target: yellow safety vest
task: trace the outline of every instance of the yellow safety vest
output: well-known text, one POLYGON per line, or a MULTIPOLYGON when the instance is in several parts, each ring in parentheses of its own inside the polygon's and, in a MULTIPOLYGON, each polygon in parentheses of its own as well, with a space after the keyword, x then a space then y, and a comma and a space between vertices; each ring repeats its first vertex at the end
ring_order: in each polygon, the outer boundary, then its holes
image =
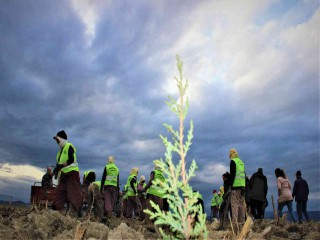
POLYGON ((78 164, 76 160, 77 160, 76 153, 76 149, 71 143, 67 142, 61 151, 58 152, 56 158, 58 164, 63 164, 67 162, 69 157, 68 156, 68 152, 70 147, 72 147, 74 150, 73 156, 74 158, 74 162, 71 164, 62 168, 60 172, 67 173, 71 171, 78 171, 79 173, 79 169, 78 164))

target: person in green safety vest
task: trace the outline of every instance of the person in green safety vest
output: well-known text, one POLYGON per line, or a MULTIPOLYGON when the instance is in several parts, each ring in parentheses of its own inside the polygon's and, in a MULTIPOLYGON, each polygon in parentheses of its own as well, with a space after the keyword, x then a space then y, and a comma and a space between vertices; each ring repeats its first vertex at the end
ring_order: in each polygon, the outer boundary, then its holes
POLYGON ((88 206, 86 214, 87 216, 91 214, 92 214, 92 216, 96 217, 98 221, 102 221, 104 210, 103 201, 102 196, 100 191, 101 185, 101 181, 95 181, 91 183, 88 188, 88 193, 87 202, 88 206))
POLYGON ((82 199, 80 178, 79 171, 76 154, 76 149, 71 143, 67 141, 67 134, 62 130, 57 133, 53 138, 58 145, 60 149, 56 156, 57 163, 55 168, 53 171, 53 175, 59 175, 59 182, 54 194, 53 204, 52 208, 55 210, 60 210, 64 209, 65 204, 70 203, 72 207, 77 213, 78 217, 82 217, 82 211, 81 213, 82 203, 83 199, 82 199))
POLYGON ((145 177, 146 176, 142 175, 140 176, 140 180, 138 184, 138 194, 139 199, 141 204, 141 209, 142 207, 140 214, 140 219, 143 220, 145 216, 145 213, 142 211, 145 210, 147 205, 146 198, 146 192, 142 193, 139 193, 139 192, 143 190, 143 189, 146 185, 145 181, 145 177))
POLYGON ((213 193, 213 195, 211 203, 211 221, 215 220, 213 219, 218 219, 219 203, 219 197, 217 192, 214 188, 213 193))
POLYGON ((127 207, 126 218, 137 217, 141 216, 140 215, 141 209, 141 205, 138 197, 137 186, 137 178, 139 170, 138 168, 132 168, 126 184, 128 188, 127 195, 127 207))
MULTIPOLYGON (((153 211, 153 209, 150 202, 152 201, 159 206, 160 210, 163 210, 163 199, 164 193, 159 185, 154 185, 156 184, 152 182, 158 179, 158 180, 162 182, 165 182, 165 180, 164 176, 160 167, 156 163, 154 171, 153 170, 150 174, 150 178, 147 184, 143 189, 141 192, 142 193, 146 191, 147 191, 147 208, 151 211, 153 211)), ((149 220, 149 215, 146 215, 148 222, 149 220)))
POLYGON ((246 185, 245 180, 246 176, 244 163, 243 162, 239 157, 237 151, 233 147, 230 151, 229 155, 230 159, 230 174, 231 196, 231 203, 232 217, 232 221, 235 223, 244 223, 245 221, 245 214, 246 210, 244 206, 245 188, 246 185))
POLYGON ((106 214, 109 219, 111 218, 117 201, 119 196, 119 170, 117 166, 115 164, 115 159, 112 155, 108 157, 108 162, 104 169, 101 182, 101 191, 104 191, 105 201, 105 210, 106 214))

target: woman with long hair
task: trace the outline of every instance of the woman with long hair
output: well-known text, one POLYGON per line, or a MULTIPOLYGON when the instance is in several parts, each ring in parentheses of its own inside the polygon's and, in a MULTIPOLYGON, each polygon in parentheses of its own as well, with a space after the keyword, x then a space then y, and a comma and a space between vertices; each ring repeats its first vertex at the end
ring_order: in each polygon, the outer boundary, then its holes
POLYGON ((291 185, 283 169, 278 168, 276 169, 275 170, 275 175, 277 179, 277 183, 278 195, 279 196, 278 201, 278 216, 282 218, 282 211, 284 206, 287 206, 290 215, 293 222, 296 223, 296 220, 293 213, 292 206, 293 197, 292 196, 291 185))

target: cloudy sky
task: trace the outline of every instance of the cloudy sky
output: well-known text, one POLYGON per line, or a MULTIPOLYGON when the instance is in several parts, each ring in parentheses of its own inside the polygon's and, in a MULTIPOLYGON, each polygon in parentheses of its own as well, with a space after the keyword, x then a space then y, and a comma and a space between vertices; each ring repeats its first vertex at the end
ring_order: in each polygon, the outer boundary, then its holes
POLYGON ((169 96, 178 97, 174 76, 178 75, 175 56, 179 54, 184 63, 184 75, 189 81, 188 92, 190 107, 186 125, 188 130, 190 119, 194 121, 194 140, 187 158, 189 163, 195 158, 199 167, 192 183, 193 187, 201 192, 208 209, 213 191, 222 185, 221 174, 229 169, 228 153, 231 147, 236 148, 245 164, 247 175, 251 176, 259 167, 263 167, 269 183, 268 199, 271 204, 271 195, 276 195, 274 170, 278 167, 284 168, 292 184, 295 179, 295 172, 299 169, 310 184, 309 209, 320 210, 319 165, 319 25, 320 17, 319 2, 310 0, 300 1, 210 1, 21 1, 13 0, 0 3, 0 164, 0 193, 12 195, 29 202, 31 184, 40 181, 47 165, 55 165, 55 157, 58 147, 52 138, 60 130, 65 129, 69 141, 75 145, 82 177, 84 171, 94 169, 100 179, 108 156, 113 154, 120 169, 121 183, 124 184, 132 167, 140 167, 139 174, 148 177, 153 167, 153 160, 163 157, 165 149, 158 134, 167 134, 162 123, 168 123, 177 128, 178 120, 165 104, 169 96))

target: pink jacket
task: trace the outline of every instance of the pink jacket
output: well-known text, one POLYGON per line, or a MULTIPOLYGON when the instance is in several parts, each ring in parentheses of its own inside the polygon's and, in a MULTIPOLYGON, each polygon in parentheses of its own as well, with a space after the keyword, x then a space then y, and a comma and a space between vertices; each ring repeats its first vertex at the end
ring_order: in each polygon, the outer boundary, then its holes
POLYGON ((287 178, 279 177, 277 179, 277 183, 278 193, 279 197, 278 202, 284 202, 293 200, 291 188, 291 185, 288 179, 287 178))

